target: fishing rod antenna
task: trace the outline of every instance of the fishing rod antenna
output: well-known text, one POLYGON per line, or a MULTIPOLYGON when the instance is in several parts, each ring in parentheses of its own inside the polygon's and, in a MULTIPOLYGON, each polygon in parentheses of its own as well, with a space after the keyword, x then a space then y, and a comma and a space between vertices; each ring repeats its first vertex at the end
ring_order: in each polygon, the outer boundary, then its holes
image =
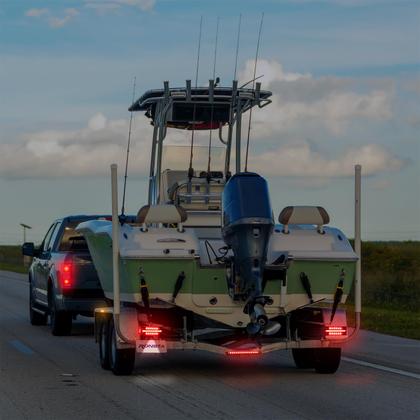
MULTIPOLYGON (((130 112, 129 128, 127 146, 126 155, 125 170, 124 181, 123 192, 122 203, 121 214, 122 218, 124 218, 125 212, 125 203, 126 191, 126 187, 128 172, 128 165, 130 148, 131 140, 132 127, 133 115, 133 111, 130 112)), ((133 82, 132 102, 133 104, 135 99, 136 83, 136 77, 134 77, 133 82)))
MULTIPOLYGON (((258 56, 259 52, 262 29, 264 17, 264 11, 261 16, 261 18, 259 28, 257 44, 256 51, 254 66, 253 76, 252 81, 252 89, 254 89, 255 85, 258 56)), ((249 171, 248 170, 248 162, 249 148, 250 136, 252 117, 252 112, 253 108, 251 105, 248 123, 247 138, 246 152, 245 159, 245 172, 249 171)))
POLYGON ((215 84, 215 78, 217 58, 217 52, 218 42, 219 28, 220 18, 218 15, 217 19, 215 41, 213 69, 212 81, 211 79, 209 87, 211 102, 212 100, 211 107, 210 127, 209 134, 208 157, 207 177, 207 182, 210 183, 211 177, 211 157, 212 135, 213 126, 214 108, 214 89, 220 80, 218 77, 215 84))
MULTIPOLYGON (((191 180, 194 175, 194 170, 192 166, 193 156, 194 139, 195 125, 196 110, 196 106, 194 104, 193 109, 193 116, 192 129, 191 138, 190 159, 188 172, 189 184, 189 190, 191 187, 191 180)), ((199 71, 200 57, 201 44, 202 32, 203 16, 200 17, 199 34, 198 39, 197 58, 196 65, 195 84, 195 88, 197 88, 198 82, 199 71)))
POLYGON ((237 74, 237 70, 239 51, 241 30, 242 14, 239 15, 238 24, 236 44, 235 63, 234 67, 232 87, 232 96, 230 110, 229 115, 228 134, 228 138, 225 159, 224 173, 226 182, 228 181, 231 176, 230 167, 230 158, 233 128, 234 113, 236 105, 237 99, 237 82, 236 78, 237 74))
POLYGON ((239 52, 240 38, 241 28, 242 14, 239 15, 238 28, 237 34, 236 51, 235 58, 234 75, 233 80, 236 80, 237 70, 238 58, 239 52))

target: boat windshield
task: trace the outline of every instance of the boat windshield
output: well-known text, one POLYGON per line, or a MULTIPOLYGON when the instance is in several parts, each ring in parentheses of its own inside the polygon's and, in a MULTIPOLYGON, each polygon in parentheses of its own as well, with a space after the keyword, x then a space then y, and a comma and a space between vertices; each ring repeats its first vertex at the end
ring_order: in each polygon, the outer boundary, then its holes
MULTIPOLYGON (((164 145, 162 152, 162 171, 169 169, 172 170, 180 170, 187 171, 189 167, 190 154, 191 146, 169 145, 164 145)), ((201 146, 197 145, 193 147, 193 161, 192 166, 196 172, 207 171, 208 163, 208 146, 201 146)), ((224 171, 225 157, 225 147, 211 147, 211 162, 210 167, 211 171, 224 171)))

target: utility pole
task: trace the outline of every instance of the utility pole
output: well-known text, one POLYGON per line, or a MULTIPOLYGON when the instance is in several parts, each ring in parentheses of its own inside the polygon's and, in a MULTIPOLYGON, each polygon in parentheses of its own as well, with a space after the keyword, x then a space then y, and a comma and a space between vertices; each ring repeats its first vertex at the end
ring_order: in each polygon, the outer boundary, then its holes
POLYGON ((23 229, 23 243, 27 242, 26 241, 26 229, 32 229, 32 227, 26 224, 22 223, 20 223, 20 227, 21 225, 23 229))

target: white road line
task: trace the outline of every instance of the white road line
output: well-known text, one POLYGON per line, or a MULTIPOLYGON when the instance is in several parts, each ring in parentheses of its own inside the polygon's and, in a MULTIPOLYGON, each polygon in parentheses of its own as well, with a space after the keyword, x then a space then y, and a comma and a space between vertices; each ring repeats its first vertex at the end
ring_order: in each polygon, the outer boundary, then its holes
POLYGON ((389 367, 372 363, 356 359, 346 357, 342 357, 341 359, 346 362, 353 363, 358 365, 372 368, 404 376, 420 380, 420 374, 418 374, 402 370, 389 367))

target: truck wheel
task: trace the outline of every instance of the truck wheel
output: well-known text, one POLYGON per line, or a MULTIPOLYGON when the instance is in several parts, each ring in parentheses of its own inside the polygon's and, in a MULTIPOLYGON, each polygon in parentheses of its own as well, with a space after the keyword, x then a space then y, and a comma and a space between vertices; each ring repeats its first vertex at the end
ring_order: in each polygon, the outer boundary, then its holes
POLYGON ((331 374, 336 372, 340 364, 341 358, 341 348, 317 348, 314 353, 315 355, 315 368, 316 372, 324 374, 331 374))
POLYGON ((54 290, 53 289, 49 296, 49 300, 50 322, 50 326, 52 334, 56 336, 61 336, 70 335, 72 326, 72 313, 67 311, 61 311, 57 309, 56 303, 56 299, 54 290))
POLYGON ((110 354, 109 327, 110 323, 108 319, 100 324, 98 341, 99 343, 99 355, 101 367, 106 370, 110 370, 110 359, 109 352, 110 354))
POLYGON ((135 361, 136 348, 122 349, 118 349, 116 343, 116 333, 113 318, 110 321, 109 335, 110 367, 112 371, 115 375, 129 375, 133 372, 135 361))
POLYGON ((312 348, 304 348, 302 349, 292 349, 292 353, 295 364, 297 368, 302 369, 310 369, 315 367, 315 362, 314 349, 312 348))
POLYGON ((34 306, 33 291, 32 283, 30 283, 29 286, 29 316, 31 325, 46 325, 47 323, 47 314, 45 313, 40 313, 34 310, 34 306))

